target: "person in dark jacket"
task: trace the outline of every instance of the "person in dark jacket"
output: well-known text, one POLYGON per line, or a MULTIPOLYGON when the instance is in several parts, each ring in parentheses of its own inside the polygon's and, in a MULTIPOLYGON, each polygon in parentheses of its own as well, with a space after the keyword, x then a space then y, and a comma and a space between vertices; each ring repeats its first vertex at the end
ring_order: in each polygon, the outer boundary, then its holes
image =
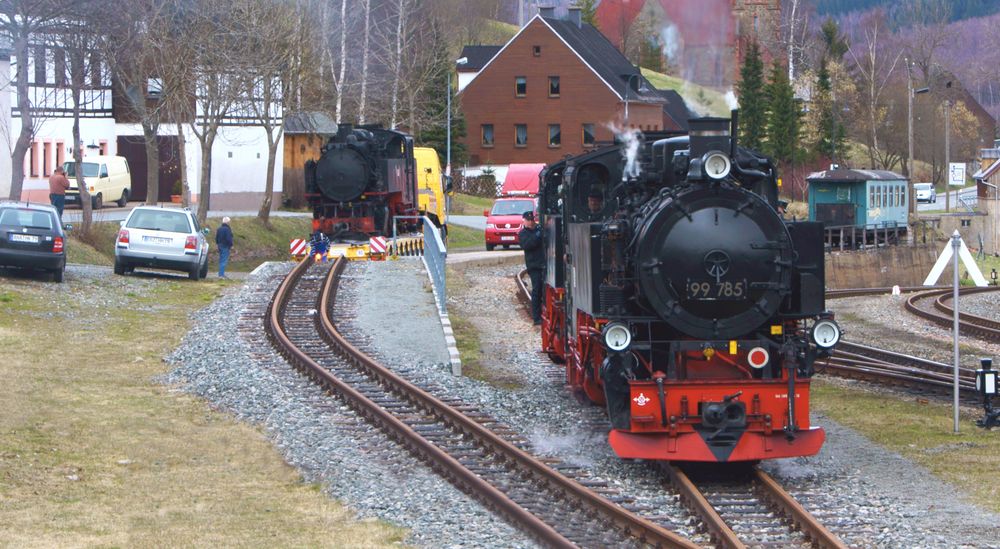
POLYGON ((218 274, 219 278, 226 279, 225 270, 231 250, 233 246, 233 233, 229 225, 231 219, 228 217, 224 217, 221 225, 217 231, 215 239, 216 243, 219 248, 219 269, 218 274))
POLYGON ((546 264, 543 246, 543 236, 541 228, 537 225, 533 211, 523 213, 523 226, 519 234, 519 243, 524 252, 526 268, 530 277, 532 285, 531 294, 531 314, 535 325, 541 325, 541 304, 545 265, 546 264))

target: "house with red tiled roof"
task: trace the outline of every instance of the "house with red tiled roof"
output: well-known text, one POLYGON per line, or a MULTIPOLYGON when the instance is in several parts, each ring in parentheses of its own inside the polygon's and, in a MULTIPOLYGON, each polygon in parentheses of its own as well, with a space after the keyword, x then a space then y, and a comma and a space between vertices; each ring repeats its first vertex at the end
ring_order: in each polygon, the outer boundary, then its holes
POLYGON ((466 143, 471 165, 504 165, 514 163, 549 163, 570 155, 579 154, 614 139, 614 128, 635 128, 644 131, 682 130, 687 127, 688 109, 677 92, 656 90, 610 41, 594 27, 581 21, 579 9, 571 8, 566 19, 555 18, 552 7, 543 9, 479 68, 481 50, 463 50, 464 63, 456 65, 462 85, 457 97, 465 118, 467 130, 466 143))
POLYGON ((594 14, 598 27, 618 49, 630 54, 637 49, 640 41, 652 41, 663 51, 668 62, 683 79, 700 84, 717 87, 730 87, 737 81, 740 62, 749 39, 756 39, 763 47, 766 59, 772 57, 767 46, 778 43, 781 15, 780 0, 602 0, 594 14))

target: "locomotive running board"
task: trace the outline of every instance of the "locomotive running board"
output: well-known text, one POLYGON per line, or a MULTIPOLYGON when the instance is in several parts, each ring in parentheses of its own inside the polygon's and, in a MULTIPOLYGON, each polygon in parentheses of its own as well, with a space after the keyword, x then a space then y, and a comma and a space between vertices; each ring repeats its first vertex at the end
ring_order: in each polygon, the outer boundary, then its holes
POLYGON ((809 429, 796 431, 795 440, 788 440, 784 432, 776 431, 769 435, 756 432, 744 432, 727 456, 717 455, 717 451, 723 448, 712 448, 698 432, 681 433, 673 437, 666 433, 646 434, 637 434, 615 429, 608 434, 608 442, 619 458, 676 461, 718 462, 753 461, 814 455, 819 451, 825 439, 825 431, 819 427, 813 427, 809 429))

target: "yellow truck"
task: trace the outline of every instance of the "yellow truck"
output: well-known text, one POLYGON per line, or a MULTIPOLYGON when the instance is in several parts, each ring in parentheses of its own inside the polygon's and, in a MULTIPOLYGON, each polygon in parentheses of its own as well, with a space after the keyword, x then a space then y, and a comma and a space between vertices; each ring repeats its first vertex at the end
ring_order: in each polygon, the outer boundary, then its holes
POLYGON ((442 229, 443 236, 447 234, 447 206, 446 185, 445 178, 442 173, 439 158, 435 149, 427 147, 415 147, 414 152, 417 174, 418 209, 432 220, 436 225, 442 229))

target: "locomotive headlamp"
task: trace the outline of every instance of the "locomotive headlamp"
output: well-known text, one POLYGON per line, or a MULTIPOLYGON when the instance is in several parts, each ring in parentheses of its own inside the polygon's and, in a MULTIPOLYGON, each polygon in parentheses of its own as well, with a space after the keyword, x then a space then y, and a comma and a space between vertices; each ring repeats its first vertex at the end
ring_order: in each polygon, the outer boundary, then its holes
POLYGON ((612 322, 605 326, 603 332, 604 342, 608 349, 618 352, 623 351, 629 347, 632 335, 627 325, 620 322, 612 322))
POLYGON ((702 159, 702 164, 705 175, 714 180, 720 180, 726 178, 729 174, 731 170, 731 162, 728 156, 721 152, 717 151, 713 151, 706 154, 702 159))
POLYGON ((813 325, 811 332, 814 343, 819 347, 823 349, 829 349, 836 345, 841 336, 841 330, 836 322, 830 319, 823 319, 813 325))

